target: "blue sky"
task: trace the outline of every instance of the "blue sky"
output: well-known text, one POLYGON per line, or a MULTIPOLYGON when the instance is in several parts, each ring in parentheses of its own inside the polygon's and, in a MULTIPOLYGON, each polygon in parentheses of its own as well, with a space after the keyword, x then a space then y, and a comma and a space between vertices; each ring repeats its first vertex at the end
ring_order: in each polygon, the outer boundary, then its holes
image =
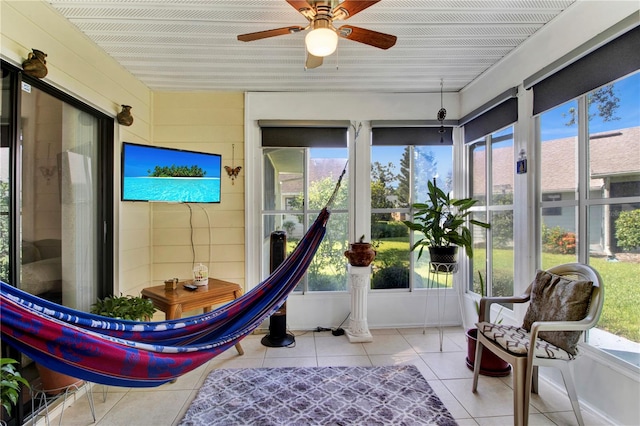
POLYGON ((123 166, 125 177, 148 176, 147 170, 154 170, 156 165, 161 166, 191 166, 196 165, 202 168, 206 173, 206 178, 219 178, 221 171, 221 157, 215 154, 201 153, 163 148, 129 144, 123 145, 123 155, 126 163, 123 166))
MULTIPOLYGON (((615 83, 614 88, 614 93, 620 100, 618 108, 615 115, 621 119, 608 122, 604 122, 600 117, 594 117, 589 124, 589 129, 590 133, 596 133, 625 128, 640 126, 640 72, 629 77, 624 78, 615 83)), ((568 121, 568 117, 563 117, 571 107, 577 107, 577 102, 574 100, 559 106, 541 115, 542 129, 542 140, 550 140, 574 136, 577 135, 577 125, 567 126, 564 124, 568 121)), ((592 105, 592 114, 594 108, 592 105)))

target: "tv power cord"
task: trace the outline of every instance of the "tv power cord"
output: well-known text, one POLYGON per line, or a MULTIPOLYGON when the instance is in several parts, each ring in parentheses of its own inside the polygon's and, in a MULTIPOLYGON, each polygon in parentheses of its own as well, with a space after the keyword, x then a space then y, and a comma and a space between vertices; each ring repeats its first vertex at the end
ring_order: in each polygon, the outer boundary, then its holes
POLYGON ((345 332, 342 326, 350 316, 350 311, 345 318, 335 330, 332 330, 332 335, 335 336, 341 336, 345 334, 345 332))

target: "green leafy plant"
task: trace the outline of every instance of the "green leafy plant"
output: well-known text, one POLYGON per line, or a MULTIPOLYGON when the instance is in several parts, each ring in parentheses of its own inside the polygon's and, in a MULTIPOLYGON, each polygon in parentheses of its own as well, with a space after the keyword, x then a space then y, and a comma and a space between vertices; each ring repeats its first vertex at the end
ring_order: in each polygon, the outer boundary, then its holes
POLYGON ((490 228, 489 224, 476 220, 467 217, 473 213, 469 209, 478 201, 470 198, 458 199, 451 198, 449 193, 446 193, 436 186, 435 182, 428 181, 428 199, 426 203, 416 203, 412 205, 415 210, 414 221, 402 221, 405 225, 414 231, 420 232, 425 236, 415 242, 411 248, 412 251, 419 248, 418 258, 421 257, 424 247, 449 246, 456 245, 464 248, 468 258, 473 258, 472 233, 466 224, 468 220, 471 224, 486 228, 490 228))
POLYGON ((617 245, 626 250, 631 250, 637 247, 640 247, 640 209, 621 212, 615 222, 617 245))
POLYGON ((1 399, 2 407, 6 410, 7 414, 11 414, 12 407, 18 403, 20 392, 20 386, 30 387, 28 382, 15 368, 14 364, 19 363, 15 359, 9 358, 0 358, 0 377, 1 399))
MULTIPOLYGON (((484 281, 483 277, 480 271, 478 271, 479 280, 480 292, 481 297, 485 297, 486 295, 484 281)), ((500 314, 502 311, 503 307, 501 307, 499 313, 498 311, 498 316, 495 323, 498 324, 502 323, 502 317, 501 319, 500 314)), ((480 308, 479 301, 474 301, 474 302, 477 313, 479 317, 480 312, 480 308)))
POLYGON ((91 306, 91 313, 99 315, 113 318, 137 321, 144 320, 148 320, 152 317, 156 310, 151 300, 129 295, 125 296, 121 296, 117 297, 113 296, 108 296, 103 299, 99 299, 96 303, 91 306))

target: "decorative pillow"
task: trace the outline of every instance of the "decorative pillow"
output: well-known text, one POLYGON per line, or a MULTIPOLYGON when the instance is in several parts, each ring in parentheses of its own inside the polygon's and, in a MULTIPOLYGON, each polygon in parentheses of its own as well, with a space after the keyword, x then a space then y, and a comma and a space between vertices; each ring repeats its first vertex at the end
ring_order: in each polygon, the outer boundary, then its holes
MULTIPOLYGON (((537 321, 577 321, 583 319, 587 313, 594 284, 590 281, 576 281, 544 271, 538 271, 532 285, 530 305, 524 317, 523 327, 528 333, 533 323, 537 321)), ((581 331, 558 331, 556 332, 540 332, 538 337, 563 349, 569 353, 575 355, 581 331)))

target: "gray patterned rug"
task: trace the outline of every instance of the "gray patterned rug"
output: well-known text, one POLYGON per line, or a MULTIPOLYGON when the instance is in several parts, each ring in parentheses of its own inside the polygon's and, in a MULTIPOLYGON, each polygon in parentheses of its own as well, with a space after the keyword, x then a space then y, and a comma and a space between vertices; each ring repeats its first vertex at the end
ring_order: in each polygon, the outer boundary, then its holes
POLYGON ((227 369, 215 370, 208 376, 181 422, 180 426, 205 425, 413 425, 457 425, 452 416, 414 365, 401 366, 361 367, 260 368, 254 369, 227 369))

